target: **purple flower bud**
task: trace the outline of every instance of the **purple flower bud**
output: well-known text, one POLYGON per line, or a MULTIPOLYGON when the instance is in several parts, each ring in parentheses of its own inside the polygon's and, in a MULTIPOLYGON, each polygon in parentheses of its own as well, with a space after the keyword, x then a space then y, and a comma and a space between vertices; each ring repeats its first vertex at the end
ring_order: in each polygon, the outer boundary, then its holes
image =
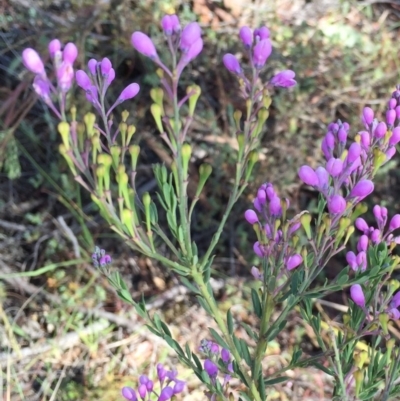
POLYGON ((391 303, 390 301, 390 306, 393 308, 398 308, 400 305, 400 291, 396 293, 392 298, 391 303))
POLYGON ((198 23, 196 22, 192 22, 185 26, 185 27, 182 32, 181 37, 180 45, 180 49, 184 52, 188 51, 191 46, 201 37, 201 29, 198 23))
POLYGON ((213 354, 218 354, 219 352, 219 347, 217 343, 213 342, 211 342, 210 351, 213 354))
POLYGON ((144 384, 146 384, 146 388, 149 394, 150 393, 153 391, 154 383, 152 380, 148 380, 148 382, 144 384))
POLYGON ((385 123, 384 122, 380 122, 376 127, 373 133, 374 137, 378 139, 383 138, 385 135, 387 131, 387 127, 385 123))
POLYGON ((240 29, 239 36, 240 40, 241 40, 245 47, 249 48, 252 46, 253 40, 253 35, 252 31, 249 27, 245 26, 240 29))
POLYGON ((307 165, 303 165, 298 171, 299 178, 306 184, 312 186, 318 186, 319 182, 318 176, 315 172, 311 167, 307 165))
POLYGON ((343 169, 343 161, 340 159, 336 158, 332 158, 327 162, 326 167, 326 169, 329 174, 334 177, 336 177, 340 175, 342 173, 343 169))
POLYGON ((166 374, 167 372, 163 365, 160 363, 158 364, 157 365, 157 375, 160 382, 164 382, 162 381, 166 378, 166 374))
POLYGON ((396 149, 393 145, 391 148, 390 146, 386 152, 385 151, 386 158, 386 162, 392 158, 396 152, 396 149))
POLYGON ((33 82, 33 87, 38 96, 45 101, 50 99, 51 88, 49 80, 47 78, 40 75, 36 75, 33 82))
POLYGON ((97 64, 98 64, 97 60, 94 59, 90 59, 88 63, 88 68, 90 72, 93 76, 96 76, 97 74, 97 64))
POLYGON ((352 270, 356 271, 358 270, 358 266, 355 253, 351 251, 346 253, 346 260, 352 270))
POLYGON ((264 255, 264 253, 260 246, 259 242, 257 242, 259 241, 255 242, 253 246, 253 250, 258 257, 263 257, 264 255))
POLYGON ((267 195, 265 189, 263 188, 259 188, 257 192, 257 198, 260 204, 260 205, 264 205, 266 202, 267 195))
POLYGON ((115 78, 115 71, 112 67, 109 71, 108 75, 106 79, 106 83, 107 87, 110 85, 115 78))
POLYGON ((268 28, 264 26, 263 27, 255 29, 254 34, 254 38, 257 43, 258 41, 270 38, 270 32, 268 28))
POLYGON ((365 252, 364 251, 360 251, 362 252, 359 252, 356 258, 357 264, 363 273, 366 270, 367 266, 367 257, 365 252))
POLYGON ((204 363, 204 368, 207 373, 211 378, 216 377, 218 373, 218 369, 217 365, 210 360, 208 359, 206 359, 204 363))
POLYGON ((396 114, 395 110, 391 109, 386 111, 386 121, 387 125, 392 126, 394 123, 396 118, 396 114))
POLYGON ((263 277, 260 271, 257 267, 253 266, 252 265, 251 272, 252 276, 257 280, 262 280, 262 276, 263 277))
POLYGON ((388 107, 389 109, 393 109, 395 108, 397 104, 397 100, 393 98, 391 98, 388 102, 388 107))
POLYGON ((400 226, 400 214, 397 214, 393 216, 389 224, 389 231, 392 231, 399 228, 400 226))
POLYGON ((368 233, 369 231, 369 227, 365 220, 364 219, 359 217, 355 220, 355 224, 356 228, 363 232, 364 233, 368 233))
POLYGON ((347 133, 347 132, 342 126, 338 131, 337 135, 338 137, 339 142, 344 143, 346 143, 348 134, 347 133))
POLYGON ((183 391, 186 384, 186 382, 181 380, 176 380, 173 390, 173 395, 181 393, 183 391))
POLYGON ((141 375, 139 378, 139 383, 142 384, 146 384, 149 380, 149 378, 145 375, 141 375))
POLYGON ((221 358, 224 363, 229 363, 230 359, 231 358, 230 353, 227 349, 223 348, 221 351, 221 358))
POLYGON ((282 211, 281 202, 280 198, 276 196, 270 201, 269 208, 270 214, 273 216, 278 216, 278 217, 282 215, 282 211))
POLYGON ((90 79, 86 72, 82 70, 78 70, 75 74, 76 84, 86 91, 87 90, 89 89, 92 84, 90 79))
POLYGON ((346 209, 347 206, 346 201, 342 196, 338 195, 334 195, 329 198, 327 203, 328 209, 331 214, 339 214, 343 213, 346 209))
POLYGON ((371 240, 374 244, 379 244, 377 243, 381 242, 381 231, 379 229, 375 229, 371 232, 370 236, 371 240))
POLYGON ((329 184, 329 174, 327 170, 323 167, 319 166, 315 171, 316 174, 318 178, 318 187, 321 191, 325 191, 328 188, 329 184))
POLYGON ((143 399, 146 397, 147 391, 146 384, 140 384, 139 388, 138 389, 139 396, 143 399))
POLYGON ((363 307, 365 306, 365 299, 364 294, 362 288, 359 284, 355 284, 350 287, 350 294, 351 298, 356 305, 363 307))
POLYGON ((236 57, 232 54, 228 54, 230 53, 223 55, 223 61, 224 65, 227 69, 229 71, 236 74, 240 74, 242 71, 239 62, 236 57))
POLYGON ((182 57, 178 66, 178 71, 182 71, 185 66, 191 61, 199 55, 203 48, 203 41, 201 37, 199 37, 190 47, 182 57))
POLYGON ((372 181, 368 180, 360 180, 354 187, 351 191, 350 193, 350 197, 357 197, 359 202, 361 200, 373 192, 374 188, 374 185, 372 181))
POLYGON ((244 216, 248 223, 253 224, 254 224, 259 221, 256 212, 253 210, 249 209, 245 212, 244 216))
POLYGON ((137 83, 133 83, 129 85, 121 92, 121 93, 118 98, 118 101, 121 103, 126 100, 135 97, 139 91, 140 88, 138 84, 137 83))
POLYGON ((273 184, 268 183, 266 189, 265 189, 268 200, 270 201, 276 197, 277 197, 277 195, 272 185, 273 184))
POLYGON ((43 62, 39 55, 34 49, 28 48, 22 52, 22 59, 23 63, 28 70, 36 74, 41 75, 45 75, 45 70, 43 62))
POLYGON ((364 147, 368 149, 370 146, 371 141, 369 132, 365 131, 360 131, 359 134, 361 139, 361 143, 364 147))
POLYGON ((172 15, 170 15, 170 19, 172 22, 172 28, 174 32, 175 33, 179 33, 181 30, 180 22, 178 16, 174 14, 172 15))
POLYGON ((58 39, 54 39, 49 43, 48 48, 48 50, 51 58, 54 58, 55 54, 61 50, 61 44, 59 40, 58 39))
POLYGON ((392 134, 389 140, 389 145, 395 145, 400 142, 400 126, 393 128, 392 134))
POLYGON ((101 62, 100 64, 101 66, 101 72, 103 76, 107 76, 112 68, 112 64, 110 60, 109 59, 105 57, 101 62))
POLYGON ((131 401, 137 401, 137 399, 136 392, 130 387, 123 387, 122 390, 122 395, 126 400, 131 401))
POLYGON ((272 51, 272 47, 271 43, 269 39, 264 39, 259 42, 254 46, 253 53, 253 61, 256 68, 262 68, 266 62, 272 51))
POLYGON ((303 259, 299 254, 295 254, 287 258, 286 263, 286 267, 289 271, 294 269, 300 265, 303 261, 303 259))
POLYGON ((171 15, 165 15, 161 20, 161 25, 165 35, 169 36, 172 35, 173 31, 173 19, 172 21, 171 15))
POLYGON ((358 143, 354 142, 350 147, 348 151, 347 160, 348 164, 353 163, 360 156, 361 152, 361 147, 358 143))
POLYGON ((369 107, 365 107, 363 110, 363 123, 367 125, 373 124, 372 123, 374 118, 374 114, 373 110, 369 107))
POLYGON ((71 63, 67 62, 63 62, 57 71, 57 79, 59 88, 64 92, 67 92, 70 88, 72 84, 74 77, 74 71, 71 63))
POLYGON ((394 308, 393 308, 389 310, 388 309, 388 314, 391 319, 395 320, 399 320, 400 318, 400 311, 398 309, 394 308))
POLYGON ((255 209, 259 212, 263 211, 262 210, 262 206, 258 198, 255 198, 253 202, 253 205, 255 209))
POLYGON ((281 87, 292 87, 296 85, 297 83, 295 79, 295 72, 291 70, 284 70, 275 75, 270 81, 270 84, 274 86, 281 87))
POLYGON ((174 393, 173 389, 169 386, 168 386, 164 388, 163 388, 161 392, 159 397, 158 397, 157 401, 166 401, 170 399, 171 399, 174 394, 174 393))
POLYGON ((75 61, 78 55, 78 50, 75 44, 71 42, 70 42, 64 47, 63 54, 63 61, 72 65, 75 61))
POLYGON ((93 104, 96 105, 96 104, 98 100, 98 92, 96 86, 93 85, 89 87, 86 92, 86 99, 93 104))
POLYGON ((137 31, 132 34, 131 38, 131 42, 134 48, 139 52, 148 57, 152 59, 154 59, 158 58, 157 52, 153 43, 151 39, 145 34, 139 31, 137 31))
POLYGON ((103 267, 111 263, 112 260, 111 259, 110 255, 106 254, 102 256, 99 261, 100 266, 103 267))
POLYGON ((366 251, 368 247, 369 240, 367 234, 366 236, 365 234, 360 237, 358 242, 357 244, 357 248, 358 252, 366 251))

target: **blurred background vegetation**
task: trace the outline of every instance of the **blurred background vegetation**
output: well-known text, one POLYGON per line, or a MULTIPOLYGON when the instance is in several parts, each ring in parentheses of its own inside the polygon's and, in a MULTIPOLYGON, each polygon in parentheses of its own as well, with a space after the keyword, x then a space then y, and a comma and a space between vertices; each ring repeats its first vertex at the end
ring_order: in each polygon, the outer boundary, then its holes
MULTIPOLYGON (((315 207, 316 194, 300 185, 296 168, 305 163, 315 167, 321 162, 320 143, 329 122, 339 119, 350 123, 353 136, 362 128, 358 119, 362 108, 368 104, 381 114, 399 78, 399 36, 400 5, 396 2, 333 0, 219 0, 168 1, 132 0, 3 0, 0 6, 0 359, 2 371, 0 394, 6 400, 119 400, 122 385, 135 384, 138 374, 152 369, 158 360, 174 368, 176 361, 166 346, 149 333, 133 312, 118 300, 112 288, 90 265, 90 257, 95 244, 107 249, 129 284, 135 298, 144 293, 150 309, 162 311, 177 337, 195 348, 198 340, 208 336, 207 327, 213 325, 173 275, 146 258, 134 254, 109 230, 86 194, 74 183, 58 150, 59 140, 54 116, 36 97, 31 88, 32 76, 23 69, 20 54, 25 47, 32 47, 45 54, 50 39, 58 38, 64 43, 74 41, 81 51, 75 68, 83 68, 90 58, 110 57, 118 77, 108 93, 112 100, 127 83, 138 82, 141 86, 140 94, 128 106, 137 129, 134 139, 142 148, 138 182, 139 191, 155 190, 150 166, 159 162, 168 164, 169 158, 149 116, 149 90, 159 82, 152 63, 134 53, 129 41, 132 31, 141 30, 153 36, 162 57, 165 53, 158 21, 164 13, 177 11, 183 24, 196 19, 202 24, 205 43, 204 52, 183 74, 182 88, 195 81, 203 90, 190 138, 195 148, 194 165, 206 160, 214 166, 214 173, 195 217, 194 236, 200 248, 206 245, 222 212, 229 190, 235 141, 232 128, 233 110, 245 107, 237 92, 235 79, 222 68, 222 55, 228 51, 240 55, 242 50, 237 38, 238 27, 268 25, 275 48, 264 74, 265 79, 281 69, 294 69, 299 85, 291 91, 276 90, 253 183, 229 220, 215 260, 215 286, 222 308, 232 307, 236 318, 255 324, 248 312, 249 269, 255 261, 251 248, 254 238, 242 218, 244 210, 250 206, 255 189, 263 182, 274 182, 282 196, 290 198, 292 214, 315 207)), ((329 400, 330 379, 310 369, 292 372, 292 383, 278 385, 270 400, 329 400)), ((297 343, 310 353, 317 350, 311 331, 295 314, 291 323, 268 351, 266 373, 280 366, 297 343)), ((383 204, 393 212, 399 209, 399 160, 396 156, 377 178, 376 191, 369 202, 383 204)), ((184 399, 206 399, 195 380, 181 368, 189 390, 184 399)), ((92 108, 77 89, 70 96, 70 102, 77 105, 81 116, 92 108)), ((347 302, 344 294, 336 294, 326 314, 327 319, 334 318, 336 309, 347 302)), ((326 274, 341 268, 342 260, 333 261, 326 274)))

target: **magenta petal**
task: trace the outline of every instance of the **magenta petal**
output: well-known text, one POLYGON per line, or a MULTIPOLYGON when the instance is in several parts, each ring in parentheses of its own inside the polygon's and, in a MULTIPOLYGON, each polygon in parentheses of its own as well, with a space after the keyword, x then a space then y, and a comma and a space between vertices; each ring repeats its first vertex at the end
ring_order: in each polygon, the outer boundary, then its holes
POLYGON ((272 45, 269 39, 264 39, 259 42, 254 46, 253 53, 253 61, 256 68, 262 68, 266 62, 272 51, 272 45))
POLYGON ((49 43, 48 47, 49 53, 51 58, 54 58, 55 53, 60 51, 61 49, 61 43, 58 39, 54 39, 49 43))
POLYGON ((187 25, 186 25, 181 34, 180 49, 185 52, 189 50, 189 49, 201 36, 201 30, 200 25, 196 22, 192 22, 187 25))
POLYGON ((372 181, 368 180, 362 180, 355 185, 350 194, 351 197, 357 197, 359 201, 360 200, 364 198, 374 191, 374 185, 372 181))
POLYGON ((253 42, 253 33, 251 29, 249 27, 245 26, 240 29, 239 36, 240 40, 241 40, 245 47, 251 47, 251 46, 253 42))
POLYGON ((368 125, 372 124, 374 118, 374 114, 373 110, 369 107, 365 107, 363 110, 363 122, 368 125))
POLYGON ((286 263, 286 267, 289 271, 294 269, 300 265, 303 261, 303 259, 299 254, 295 254, 295 255, 288 257, 286 263))
POLYGON ((328 209, 331 214, 339 214, 343 213, 346 209, 347 203, 346 205, 346 201, 342 196, 338 195, 333 195, 333 196, 329 198, 327 203, 328 209))
POLYGON ((355 284, 350 287, 350 294, 351 298, 356 305, 363 307, 365 306, 365 297, 362 288, 359 284, 355 284))
POLYGON ((274 76, 270 81, 271 84, 275 86, 282 87, 290 87, 295 86, 297 82, 295 80, 295 72, 291 70, 284 70, 274 76))
POLYGON ((308 165, 304 165, 298 170, 298 174, 301 180, 306 184, 312 186, 316 186, 319 184, 319 180, 317 175, 315 171, 309 166, 308 165))
POLYGON ((141 32, 137 31, 132 34, 131 38, 131 42, 134 48, 139 52, 148 57, 153 58, 158 58, 157 53, 154 45, 152 41, 152 40, 145 34, 141 32))
POLYGON ((64 47, 63 54, 63 61, 67 63, 72 64, 74 63, 78 55, 78 50, 75 44, 71 42, 70 42, 64 47))
POLYGON ((250 209, 246 211, 244 215, 248 223, 253 224, 257 223, 259 221, 256 212, 253 210, 250 209))
POLYGON ((240 66, 239 62, 236 57, 232 54, 228 54, 230 53, 223 55, 223 61, 224 65, 227 69, 229 71, 236 74, 240 74, 242 70, 240 66))
POLYGON ((77 85, 81 87, 82 89, 87 90, 88 90, 92 83, 89 77, 86 73, 86 72, 82 70, 78 70, 75 74, 75 77, 77 85))

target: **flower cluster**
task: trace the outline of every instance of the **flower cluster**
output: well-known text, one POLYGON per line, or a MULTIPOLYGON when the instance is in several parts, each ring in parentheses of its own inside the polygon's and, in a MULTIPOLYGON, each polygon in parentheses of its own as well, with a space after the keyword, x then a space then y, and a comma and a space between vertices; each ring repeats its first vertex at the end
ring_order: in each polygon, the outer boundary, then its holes
POLYGON ((366 129, 357 134, 353 143, 346 148, 349 129, 349 125, 340 121, 328 125, 328 131, 322 142, 322 150, 326 159, 326 165, 319 167, 315 170, 306 165, 299 168, 299 177, 304 183, 317 189, 326 199, 329 213, 333 216, 342 216, 349 209, 370 194, 375 187, 371 180, 382 165, 392 158, 396 151, 395 145, 400 141, 400 89, 396 89, 388 103, 388 109, 386 115, 386 122, 380 122, 374 118, 374 113, 370 107, 364 107, 362 121, 366 129))
POLYGON ((65 112, 65 97, 72 85, 74 78, 74 72, 73 65, 78 55, 78 49, 74 43, 67 43, 61 51, 62 44, 58 39, 54 39, 48 44, 48 49, 51 60, 52 58, 57 83, 55 87, 46 74, 44 62, 36 51, 31 48, 26 48, 22 53, 22 59, 23 63, 28 70, 35 74, 33 85, 34 90, 39 96, 54 112, 57 116, 61 119, 65 112), (59 99, 59 111, 55 106, 52 100, 52 94, 59 99))
POLYGON ((175 62, 178 58, 178 51, 180 51, 179 61, 176 66, 175 75, 163 64, 158 55, 155 46, 149 36, 139 31, 134 32, 131 37, 131 43, 136 50, 147 57, 151 58, 169 77, 178 79, 185 67, 195 58, 199 55, 203 48, 203 41, 201 37, 201 28, 197 22, 191 22, 182 29, 180 24, 179 19, 176 15, 165 15, 161 21, 161 25, 168 43, 169 48, 175 62))
POLYGON ((141 375, 139 378, 139 385, 137 391, 130 387, 124 387, 122 390, 122 394, 125 399, 129 401, 137 401, 138 399, 137 393, 141 400, 151 400, 153 394, 157 397, 157 401, 166 401, 171 399, 176 395, 182 392, 186 386, 186 382, 177 378, 177 370, 168 371, 162 364, 157 364, 157 375, 159 383, 159 391, 154 390, 154 382, 145 375, 141 375))
POLYGON ((378 205, 374 205, 373 211, 377 224, 377 228, 368 225, 364 219, 360 217, 355 220, 355 225, 363 234, 359 239, 357 245, 357 254, 351 251, 346 254, 346 259, 350 267, 355 271, 362 270, 360 271, 365 271, 367 267, 367 250, 370 243, 374 245, 384 242, 392 249, 398 244, 400 243, 400 237, 394 237, 393 231, 400 228, 400 214, 393 215, 386 230, 387 220, 387 209, 378 205))
MULTIPOLYGON (((297 238, 294 233, 300 228, 301 222, 294 220, 285 221, 286 217, 286 212, 289 206, 289 200, 280 198, 275 191, 271 183, 267 183, 262 185, 257 191, 257 195, 253 203, 255 210, 250 209, 245 212, 245 218, 255 229, 258 236, 258 241, 254 244, 253 249, 257 256, 262 257, 270 257, 274 260, 279 260, 281 256, 288 271, 299 266, 303 260, 301 255, 296 250, 297 238)), ((261 279, 263 275, 253 266, 252 273, 257 279, 261 279)))
POLYGON ((217 389, 221 391, 227 390, 227 386, 231 378, 231 374, 233 373, 233 367, 230 353, 227 349, 221 348, 214 342, 209 340, 203 339, 199 348, 199 351, 205 354, 206 358, 204 362, 204 370, 210 379, 211 387, 215 389, 215 392, 209 393, 207 394, 210 399, 214 399, 217 389), (217 379, 219 373, 224 374, 222 385, 217 379))
MULTIPOLYGON (((76 81, 79 86, 86 91, 86 97, 89 102, 93 104, 97 111, 101 113, 104 112, 104 97, 109 86, 115 78, 115 71, 110 60, 108 58, 104 58, 100 63, 94 59, 89 60, 88 64, 89 76, 84 70, 78 70, 76 73, 76 81)), ((125 88, 114 103, 105 114, 108 117, 114 108, 126 100, 135 97, 139 91, 139 85, 136 83, 132 83, 125 88)))
MULTIPOLYGON (((270 30, 265 26, 252 31, 249 27, 245 26, 240 29, 239 37, 245 48, 252 66, 255 70, 256 76, 258 76, 258 72, 265 64, 272 52, 272 44, 270 38, 270 30)), ((223 56, 223 62, 228 71, 243 79, 248 90, 249 87, 249 82, 243 72, 243 70, 237 57, 229 53, 223 56)), ((292 70, 284 70, 275 75, 269 82, 269 86, 291 87, 296 85, 295 74, 292 70)))

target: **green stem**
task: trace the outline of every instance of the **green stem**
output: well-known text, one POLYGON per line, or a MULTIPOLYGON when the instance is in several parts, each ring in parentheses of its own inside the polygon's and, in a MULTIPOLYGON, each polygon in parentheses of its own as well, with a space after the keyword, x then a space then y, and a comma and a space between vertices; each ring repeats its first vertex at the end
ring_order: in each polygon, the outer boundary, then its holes
MULTIPOLYGON (((336 363, 337 374, 339 381, 342 393, 343 401, 347 401, 348 399, 346 392, 346 387, 344 381, 343 373, 342 369, 340 356, 336 341, 335 335, 333 331, 331 329, 330 334, 331 339, 333 346, 335 355, 336 363)), ((334 361, 333 363, 332 361, 333 365, 335 365, 334 361)), ((335 366, 332 367, 335 368, 335 366)))
POLYGON ((256 383, 250 376, 247 371, 248 369, 244 366, 244 362, 236 348, 232 338, 229 334, 227 326, 216 304, 215 300, 208 290, 201 273, 199 273, 196 267, 192 267, 192 271, 191 274, 195 282, 198 286, 200 293, 210 309, 212 316, 217 324, 222 334, 224 339, 228 345, 229 349, 237 363, 249 387, 250 392, 253 397, 255 401, 262 401, 261 397, 257 388, 256 383))

